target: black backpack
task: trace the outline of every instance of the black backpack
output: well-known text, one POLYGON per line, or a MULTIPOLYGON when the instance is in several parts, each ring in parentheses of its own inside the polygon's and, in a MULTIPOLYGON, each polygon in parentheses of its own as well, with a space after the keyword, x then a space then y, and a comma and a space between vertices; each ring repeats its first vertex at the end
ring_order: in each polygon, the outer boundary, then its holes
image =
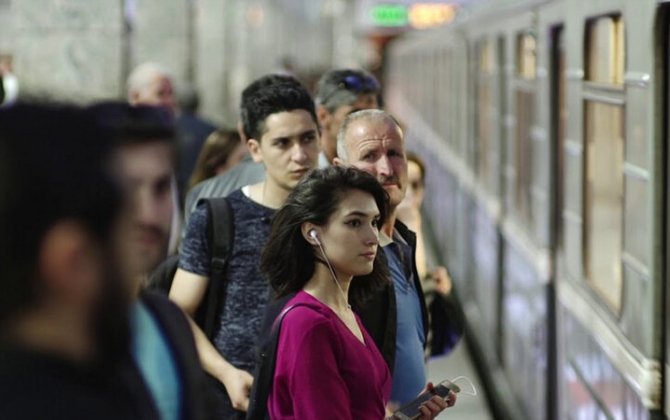
POLYGON ((257 356, 257 360, 246 420, 264 420, 269 419, 269 415, 267 411, 267 400, 270 394, 274 378, 274 374, 276 363, 278 341, 282 322, 286 314, 293 309, 300 306, 308 306, 303 303, 297 303, 285 308, 282 307, 294 296, 294 293, 279 300, 273 302, 267 307, 264 323, 262 327, 260 339, 261 344, 257 356), (269 328, 271 331, 269 336, 265 334, 269 328), (264 337, 269 337, 265 341, 264 337), (278 311, 281 311, 278 316, 278 311))
MULTIPOLYGON (((196 312, 195 321, 211 340, 216 332, 216 323, 225 299, 225 278, 228 260, 234 237, 234 224, 230 205, 225 198, 202 199, 208 207, 209 217, 209 222, 207 226, 208 236, 212 249, 210 279, 206 293, 196 312)), ((179 255, 173 255, 161 263, 151 274, 147 284, 147 288, 168 295, 178 266, 179 255)))

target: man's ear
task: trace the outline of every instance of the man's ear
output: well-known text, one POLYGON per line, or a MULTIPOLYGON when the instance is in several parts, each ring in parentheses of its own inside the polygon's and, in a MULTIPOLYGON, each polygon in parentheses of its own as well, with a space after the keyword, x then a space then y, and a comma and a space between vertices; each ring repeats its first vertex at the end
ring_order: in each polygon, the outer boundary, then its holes
POLYGON ((333 162, 332 162, 334 166, 343 166, 341 167, 347 166, 345 163, 340 157, 337 156, 333 158, 333 162))
POLYGON ((254 162, 258 163, 262 163, 263 161, 263 157, 262 155, 260 141, 259 141, 255 139, 248 139, 247 142, 247 146, 249 150, 251 156, 254 162))

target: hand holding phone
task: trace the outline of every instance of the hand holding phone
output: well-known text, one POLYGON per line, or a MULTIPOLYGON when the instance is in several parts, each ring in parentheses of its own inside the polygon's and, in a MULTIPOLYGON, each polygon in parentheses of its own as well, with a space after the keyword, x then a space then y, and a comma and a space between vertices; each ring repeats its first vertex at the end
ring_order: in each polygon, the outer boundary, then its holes
POLYGON ((444 381, 439 384, 428 391, 420 395, 414 400, 402 407, 393 414, 394 418, 401 420, 414 420, 419 418, 423 414, 420 410, 421 406, 435 396, 439 396, 442 400, 446 401, 449 396, 450 392, 456 393, 460 392, 460 388, 456 385, 449 381, 444 381))

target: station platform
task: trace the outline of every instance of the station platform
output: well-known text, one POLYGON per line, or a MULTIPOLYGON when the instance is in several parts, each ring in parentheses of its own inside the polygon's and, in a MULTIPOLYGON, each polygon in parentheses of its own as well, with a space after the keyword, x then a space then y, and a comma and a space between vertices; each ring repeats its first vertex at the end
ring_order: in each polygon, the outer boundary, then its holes
POLYGON ((445 410, 437 419, 477 420, 487 420, 495 418, 488 405, 486 395, 477 372, 472 363, 466 340, 463 338, 449 355, 430 358, 427 364, 427 374, 428 380, 436 384, 446 379, 451 380, 460 376, 464 376, 471 380, 477 391, 477 396, 467 395, 470 390, 470 386, 467 381, 457 379, 456 384, 465 392, 459 393, 455 406, 445 410))

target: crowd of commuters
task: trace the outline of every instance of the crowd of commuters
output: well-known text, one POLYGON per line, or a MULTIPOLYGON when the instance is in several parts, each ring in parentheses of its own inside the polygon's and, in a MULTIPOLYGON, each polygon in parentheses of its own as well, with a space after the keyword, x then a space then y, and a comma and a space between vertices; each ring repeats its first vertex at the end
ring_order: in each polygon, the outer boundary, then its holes
MULTIPOLYGON (((259 352, 282 318, 268 398, 261 402, 271 419, 333 418, 382 419, 434 387, 426 381, 425 360, 429 331, 450 338, 449 349, 463 332, 457 319, 431 323, 422 285, 427 271, 422 252, 423 239, 400 221, 403 213, 416 217, 425 168, 420 167, 421 186, 414 181, 415 169, 408 165, 403 130, 391 115, 380 109, 380 84, 368 72, 351 68, 324 73, 313 96, 294 76, 274 74, 255 79, 241 94, 238 130, 217 129, 196 117, 197 97, 186 90, 183 101, 177 101, 170 73, 159 65, 143 64, 132 72, 128 81, 128 102, 103 102, 83 108, 64 104, 17 104, 0 111, 0 260, 4 293, 0 297, 0 418, 68 418, 215 419, 245 418, 260 363, 259 352), (164 295, 148 289, 148 277, 175 249, 181 236, 176 273, 164 295), (211 212, 213 200, 223 201, 228 210, 230 246, 219 259, 220 231, 211 212), (203 308, 215 312, 214 331, 205 331, 197 316, 203 308), (408 190, 415 201, 407 212, 401 204, 408 190)), ((430 420, 456 401, 454 394, 428 397, 415 414, 430 420)), ((444 267, 434 270, 437 300, 449 303, 450 284, 444 267)), ((416 218, 407 217, 408 226, 421 230, 416 218)))

